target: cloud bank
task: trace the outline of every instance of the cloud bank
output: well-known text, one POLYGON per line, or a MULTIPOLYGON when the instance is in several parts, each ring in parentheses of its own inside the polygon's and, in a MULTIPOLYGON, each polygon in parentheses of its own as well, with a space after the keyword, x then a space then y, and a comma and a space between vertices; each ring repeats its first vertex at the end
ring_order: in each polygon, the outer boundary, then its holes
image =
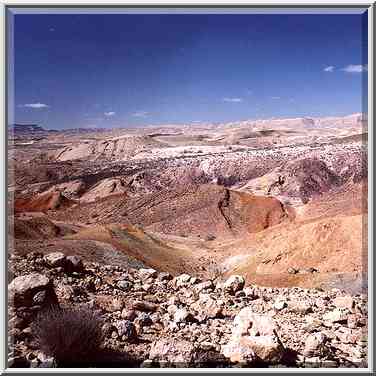
POLYGON ((37 109, 48 108, 50 107, 46 104, 42 103, 37 102, 39 103, 30 103, 21 105, 20 107, 23 107, 37 109))
POLYGON ((104 116, 109 117, 114 116, 116 113, 114 111, 110 111, 108 112, 104 112, 104 116))
POLYGON ((348 73, 360 73, 364 72, 368 70, 368 67, 365 65, 354 65, 350 64, 342 69, 344 71, 348 73))
POLYGON ((242 98, 226 97, 224 98, 223 99, 224 102, 237 103, 242 102, 243 100, 242 98))
POLYGON ((148 112, 144 111, 140 111, 133 113, 132 116, 137 117, 146 117, 148 116, 148 112))

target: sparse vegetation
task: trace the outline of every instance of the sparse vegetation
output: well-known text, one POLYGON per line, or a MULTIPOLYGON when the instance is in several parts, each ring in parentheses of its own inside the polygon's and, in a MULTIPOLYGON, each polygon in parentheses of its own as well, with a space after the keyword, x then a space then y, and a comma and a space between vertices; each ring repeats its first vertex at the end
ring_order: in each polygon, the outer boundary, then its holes
POLYGON ((101 319, 92 311, 85 309, 51 308, 40 313, 32 326, 32 330, 39 347, 46 355, 54 357, 58 367, 69 367, 91 363, 99 353, 102 341, 101 319))

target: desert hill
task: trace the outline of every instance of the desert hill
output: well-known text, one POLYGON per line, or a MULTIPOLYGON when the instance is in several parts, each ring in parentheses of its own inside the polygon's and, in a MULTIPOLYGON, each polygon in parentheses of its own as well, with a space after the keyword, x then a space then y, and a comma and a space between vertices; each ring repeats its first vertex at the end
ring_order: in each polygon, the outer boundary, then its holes
POLYGON ((232 191, 222 186, 211 184, 172 187, 172 189, 138 197, 113 196, 94 203, 81 204, 65 211, 53 213, 54 218, 61 220, 65 217, 72 221, 78 221, 83 223, 93 217, 100 223, 127 223, 136 224, 152 231, 166 234, 186 236, 199 236, 204 238, 209 236, 240 236, 245 233, 256 232, 293 218, 293 210, 272 197, 255 196, 248 193, 232 191))
POLYGON ((184 271, 207 278, 221 279, 233 271, 247 275, 247 280, 269 286, 334 286, 360 288, 363 269, 367 203, 364 199, 367 191, 367 133, 359 114, 341 118, 319 118, 274 119, 215 124, 178 125, 109 130, 101 132, 52 132, 41 138, 24 139, 11 148, 12 172, 9 194, 10 217, 15 219, 14 252, 25 254, 34 250, 44 253, 57 251, 67 254, 77 254, 89 261, 99 260, 121 265, 147 266, 176 275, 184 271))
POLYGON ((60 161, 65 161, 79 159, 88 159, 86 160, 94 159, 123 160, 149 148, 162 145, 152 137, 148 136, 120 136, 114 138, 106 139, 102 141, 97 140, 95 141, 89 141, 75 145, 71 147, 66 147, 62 150, 58 150, 54 156, 55 160, 60 161))

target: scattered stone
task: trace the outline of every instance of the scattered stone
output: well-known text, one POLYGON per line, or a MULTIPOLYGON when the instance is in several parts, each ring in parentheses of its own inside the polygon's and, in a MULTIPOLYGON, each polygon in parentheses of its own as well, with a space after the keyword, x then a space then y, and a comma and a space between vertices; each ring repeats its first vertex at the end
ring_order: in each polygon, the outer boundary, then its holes
POLYGON ((69 271, 62 267, 51 268, 41 253, 26 257, 14 256, 11 263, 15 266, 10 275, 12 282, 10 298, 19 297, 17 306, 10 299, 8 313, 9 359, 34 353, 27 357, 25 366, 44 367, 34 348, 31 322, 36 313, 46 305, 53 280, 57 297, 62 306, 98 310, 103 320, 104 347, 119 352, 120 357, 129 355, 143 367, 182 366, 186 367, 273 366, 325 367, 329 366, 358 367, 367 361, 367 295, 345 295, 341 290, 325 291, 321 289, 285 288, 250 286, 245 288, 240 276, 232 276, 232 280, 214 286, 213 281, 201 281, 186 274, 173 278, 167 273, 155 273, 148 269, 141 271, 128 267, 85 263, 85 272, 69 271), (25 287, 19 288, 19 278, 32 278, 32 283, 20 283, 25 287), (295 359, 290 359, 289 354, 297 354, 295 359), (40 275, 35 280, 33 274, 40 275))
POLYGON ((153 324, 153 322, 149 314, 143 312, 141 313, 140 313, 134 321, 135 325, 137 325, 142 328, 142 327, 149 326, 153 324))
POLYGON ((100 295, 95 297, 95 301, 96 305, 100 307, 103 310, 107 312, 114 312, 121 311, 124 306, 124 301, 121 299, 116 297, 103 295, 100 295))
POLYGON ((136 312, 133 310, 131 310, 123 309, 121 313, 121 318, 125 320, 133 321, 137 316, 136 312))
POLYGON ((116 285, 118 288, 124 291, 129 291, 132 287, 132 283, 128 282, 130 281, 120 280, 122 281, 118 281, 116 285))
POLYGON ((214 286, 212 282, 213 281, 207 281, 199 283, 198 284, 194 286, 194 291, 198 293, 202 292, 203 291, 213 290, 214 286))
POLYGON ((191 276, 187 274, 183 274, 178 276, 175 278, 175 283, 176 287, 188 286, 192 284, 191 281, 191 276))

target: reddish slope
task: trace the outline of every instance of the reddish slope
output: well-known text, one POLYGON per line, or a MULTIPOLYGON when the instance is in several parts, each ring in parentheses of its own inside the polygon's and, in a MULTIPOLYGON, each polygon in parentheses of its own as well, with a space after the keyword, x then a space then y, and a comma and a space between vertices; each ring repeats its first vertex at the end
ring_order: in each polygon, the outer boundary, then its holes
POLYGON ((71 200, 64 196, 61 192, 56 191, 54 192, 50 192, 27 198, 19 198, 15 200, 14 205, 14 209, 16 213, 25 212, 44 212, 48 210, 64 209, 69 207, 75 204, 75 201, 71 200))

